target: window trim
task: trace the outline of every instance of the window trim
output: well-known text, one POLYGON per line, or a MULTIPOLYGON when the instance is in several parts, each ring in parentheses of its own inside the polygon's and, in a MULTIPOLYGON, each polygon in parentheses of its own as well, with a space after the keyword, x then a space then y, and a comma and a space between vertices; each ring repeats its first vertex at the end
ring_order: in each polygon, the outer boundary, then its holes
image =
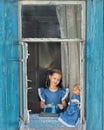
POLYGON ((25 42, 30 40, 32 42, 36 42, 34 41, 38 42, 40 41, 41 42, 48 41, 59 42, 63 41, 67 42, 71 42, 72 40, 74 41, 78 40, 79 41, 85 41, 85 30, 84 32, 85 28, 85 1, 30 1, 24 0, 26 1, 18 1, 19 19, 18 17, 19 21, 18 19, 19 27, 18 25, 19 29, 18 27, 19 32, 18 37, 19 35, 19 41, 25 41, 25 42), (80 39, 74 39, 76 38, 72 39, 68 39, 54 38, 30 38, 32 39, 28 38, 22 38, 22 24, 21 13, 21 9, 23 5, 69 5, 67 4, 72 5, 80 5, 82 6, 81 15, 82 16, 81 23, 81 34, 82 38, 80 39))
POLYGON ((80 52, 81 50, 80 59, 80 70, 81 68, 80 74, 81 78, 80 76, 80 85, 84 87, 81 88, 81 108, 83 108, 84 110, 81 111, 81 115, 83 115, 84 117, 81 116, 81 122, 85 121, 85 117, 84 115, 85 111, 84 105, 85 107, 85 99, 83 99, 83 95, 85 98, 85 80, 83 82, 82 79, 85 79, 85 65, 84 66, 85 60, 85 53, 84 55, 85 47, 85 13, 86 15, 85 8, 85 1, 48 1, 50 0, 44 1, 29 1, 27 0, 21 1, 22 0, 18 1, 18 5, 19 15, 18 19, 19 27, 18 25, 19 29, 18 27, 19 32, 18 37, 19 35, 19 42, 46 42, 70 42, 72 45, 72 42, 76 42, 77 44, 79 41, 80 47, 80 52), (81 15, 82 16, 81 19, 81 39, 75 39, 77 38, 71 39, 55 38, 22 38, 22 24, 21 13, 21 9, 23 5, 67 5, 65 4, 74 5, 80 5, 82 6, 81 15))

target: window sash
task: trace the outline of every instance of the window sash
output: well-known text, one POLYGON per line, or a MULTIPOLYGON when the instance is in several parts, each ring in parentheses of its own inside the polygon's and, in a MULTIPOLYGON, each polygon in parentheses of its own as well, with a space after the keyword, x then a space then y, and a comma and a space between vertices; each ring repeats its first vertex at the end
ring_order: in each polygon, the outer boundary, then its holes
POLYGON ((85 44, 84 46, 85 42, 85 1, 25 1, 27 0, 23 1, 20 0, 18 3, 19 4, 18 8, 19 6, 19 22, 18 20, 19 24, 19 41, 22 42, 35 42, 33 43, 38 42, 60 42, 79 43, 80 45, 80 70, 81 68, 80 74, 81 78, 80 76, 81 93, 81 105, 82 103, 81 108, 81 122, 83 121, 85 117, 84 116, 84 112, 85 112, 84 108, 85 102, 83 98, 84 96, 85 98, 85 82, 82 80, 85 75, 84 70, 85 70, 84 66, 85 68, 84 63, 85 63, 84 58, 84 50, 85 44), (22 24, 21 13, 21 9, 23 5, 67 5, 65 4, 69 5, 67 4, 72 5, 80 5, 82 6, 81 17, 82 15, 81 19, 82 17, 81 22, 81 39, 71 39, 55 38, 22 38, 22 24))
MULTIPOLYGON (((82 15, 81 24, 81 35, 82 39, 80 39, 84 41, 85 39, 85 30, 84 32, 85 28, 85 1, 48 1, 50 0, 44 1, 27 1, 29 0, 21 1, 22 0, 18 1, 18 5, 19 15, 19 20, 18 18, 19 27, 18 25, 19 29, 18 27, 19 32, 18 37, 19 35, 19 39, 20 41, 24 40, 22 41, 26 40, 27 42, 27 38, 25 39, 26 38, 22 38, 22 25, 21 10, 23 5, 69 5, 67 4, 72 5, 81 5, 82 6, 81 17, 82 15)), ((35 38, 34 37, 34 42, 36 40, 36 43, 37 41, 37 39, 39 40, 40 42, 40 39, 47 40, 45 38, 36 38, 35 40, 35 38)), ((63 40, 68 41, 69 41, 71 40, 65 39, 63 40)), ((52 38, 53 40, 53 42, 56 38, 52 38)), ((57 40, 56 39, 55 43, 58 39, 59 41, 58 37, 57 40)), ((60 41, 62 41, 61 38, 60 38, 60 41)), ((51 38, 46 38, 49 39, 51 38)), ((41 41, 42 43, 42 40, 41 40, 41 41)), ((32 39, 31 40, 32 42, 32 39)))

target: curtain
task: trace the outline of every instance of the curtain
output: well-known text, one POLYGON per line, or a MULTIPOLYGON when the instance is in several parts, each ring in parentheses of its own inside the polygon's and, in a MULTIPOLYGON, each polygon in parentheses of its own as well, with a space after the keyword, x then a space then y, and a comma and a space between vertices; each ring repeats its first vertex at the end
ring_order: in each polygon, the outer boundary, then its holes
MULTIPOLYGON (((70 90, 70 96, 72 92, 72 86, 77 83, 80 83, 80 47, 79 43, 73 42, 61 42, 61 56, 62 68, 63 78, 63 82, 64 86, 69 88, 70 90)), ((66 5, 58 5, 56 8, 57 15, 59 22, 60 26, 61 38, 65 38, 69 39, 80 38, 81 33, 80 32, 81 27, 80 23, 81 23, 80 19, 81 19, 80 7, 73 5, 74 6, 66 5)))

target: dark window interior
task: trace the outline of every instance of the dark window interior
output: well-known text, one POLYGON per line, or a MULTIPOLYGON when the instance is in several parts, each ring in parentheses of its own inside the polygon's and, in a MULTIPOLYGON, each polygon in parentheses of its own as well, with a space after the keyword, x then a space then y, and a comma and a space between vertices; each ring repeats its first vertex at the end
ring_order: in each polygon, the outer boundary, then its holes
POLYGON ((60 36, 60 32, 59 25, 56 13, 56 7, 51 5, 52 6, 35 6, 29 5, 31 6, 27 5, 29 6, 24 5, 23 7, 22 5, 22 37, 25 38, 44 38, 42 37, 49 38, 49 37, 53 38, 57 37, 58 39, 60 36))
POLYGON ((29 109, 33 110, 32 111, 32 112, 37 113, 41 111, 40 107, 39 106, 39 100, 40 102, 38 95, 38 88, 40 87, 44 87, 47 74, 47 70, 51 69, 52 68, 56 68, 61 70, 61 54, 60 43, 29 43, 28 46, 28 50, 30 55, 28 59, 28 63, 27 68, 28 79, 33 80, 30 82, 28 82, 28 87, 32 87, 32 89, 29 89, 28 92, 28 105, 29 109))

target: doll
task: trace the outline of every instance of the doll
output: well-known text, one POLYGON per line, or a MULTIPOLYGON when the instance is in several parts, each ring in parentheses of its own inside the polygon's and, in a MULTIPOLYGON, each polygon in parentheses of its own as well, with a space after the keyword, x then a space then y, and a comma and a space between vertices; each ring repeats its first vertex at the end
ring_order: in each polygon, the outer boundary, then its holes
POLYGON ((77 84, 73 86, 73 94, 71 98, 71 100, 68 104, 68 106, 66 110, 62 113, 61 114, 58 119, 60 122, 68 127, 75 127, 77 125, 80 115, 79 107, 80 101, 80 86, 77 84))

